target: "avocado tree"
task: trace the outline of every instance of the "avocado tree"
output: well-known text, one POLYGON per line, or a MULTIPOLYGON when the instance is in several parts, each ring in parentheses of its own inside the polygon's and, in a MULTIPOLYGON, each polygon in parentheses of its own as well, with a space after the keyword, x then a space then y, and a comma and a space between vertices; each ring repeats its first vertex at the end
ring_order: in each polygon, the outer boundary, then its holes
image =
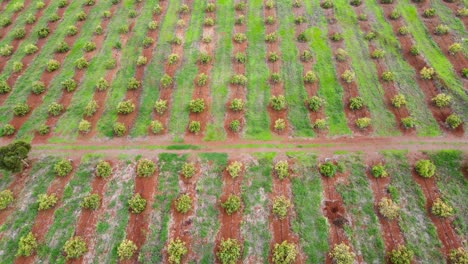
POLYGON ((18 172, 22 170, 24 166, 27 167, 29 166, 26 160, 31 149, 31 145, 29 143, 22 141, 16 141, 0 148, 0 169, 4 169, 8 171, 14 172, 18 172))

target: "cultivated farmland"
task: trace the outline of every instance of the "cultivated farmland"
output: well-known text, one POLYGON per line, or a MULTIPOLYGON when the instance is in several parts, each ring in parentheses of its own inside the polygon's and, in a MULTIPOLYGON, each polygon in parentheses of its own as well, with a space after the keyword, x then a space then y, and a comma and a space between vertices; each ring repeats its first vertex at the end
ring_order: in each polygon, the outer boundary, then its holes
POLYGON ((0 0, 0 221, 0 263, 277 263, 468 263, 467 245, 468 109, 468 2, 462 0, 79 0, 0 0))

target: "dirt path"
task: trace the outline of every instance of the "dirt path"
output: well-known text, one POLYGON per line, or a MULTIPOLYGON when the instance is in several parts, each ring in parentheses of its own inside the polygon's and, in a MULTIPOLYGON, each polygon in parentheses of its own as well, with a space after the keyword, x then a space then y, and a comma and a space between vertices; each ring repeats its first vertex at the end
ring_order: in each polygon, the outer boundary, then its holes
MULTIPOLYGON (((244 126, 245 122, 244 113, 245 110, 239 111, 234 111, 230 110, 230 103, 235 99, 240 99, 244 102, 246 102, 246 90, 245 86, 235 85, 229 82, 228 87, 229 91, 228 98, 226 105, 226 111, 224 123, 224 128, 228 139, 235 140, 239 138, 240 132, 244 126), (238 120, 240 123, 240 127, 239 132, 234 132, 230 129, 230 125, 233 120, 238 120)), ((247 39, 242 43, 238 43, 232 38, 231 40, 233 45, 232 56, 234 56, 237 54, 245 54, 248 44, 247 39)), ((245 63, 236 62, 234 59, 231 59, 232 70, 234 75, 245 75, 245 63)), ((244 23, 240 24, 235 23, 233 33, 233 37, 237 34, 246 34, 246 24, 244 20, 244 23)), ((235 17, 245 16, 245 10, 235 10, 235 17)), ((235 4, 239 3, 241 1, 235 1, 235 4)))
MULTIPOLYGON (((19 15, 27 10, 32 1, 30 0, 25 0, 23 3, 24 6, 23 9, 17 12, 13 12, 13 13, 10 19, 11 21, 10 25, 1 29, 0 30, 0 40, 4 38, 6 36, 7 32, 10 32, 12 28, 16 23, 15 23, 19 15)), ((4 68, 0 66, 0 69, 4 68)), ((8 1, 2 1, 5 2, 10 2, 8 1)), ((16 50, 16 46, 14 50, 16 50)), ((14 39, 13 44, 15 41, 14 39)))
MULTIPOLYGON (((16 201, 20 200, 19 197, 26 183, 30 178, 29 172, 34 161, 30 161, 29 167, 20 173, 14 174, 11 176, 15 179, 10 183, 6 189, 11 191, 16 201)), ((11 205, 5 209, 0 211, 0 226, 2 226, 5 222, 10 214, 15 210, 15 203, 11 205)))
MULTIPOLYGON (((349 105, 351 98, 359 96, 358 86, 354 80, 350 83, 345 82, 341 77, 343 73, 347 70, 352 70, 350 61, 348 57, 345 61, 340 61, 336 60, 335 66, 336 70, 337 78, 343 88, 343 102, 345 114, 347 118, 348 122, 348 126, 351 130, 354 135, 371 135, 373 128, 370 126, 364 129, 359 129, 355 123, 357 119, 366 117, 370 118, 370 114, 368 109, 364 107, 358 110, 350 110, 349 105)), ((322 8, 327 20, 329 45, 332 47, 333 54, 337 55, 337 50, 340 49, 346 50, 342 40, 338 41, 333 41, 329 38, 334 34, 341 33, 341 29, 336 20, 334 14, 334 8, 326 9, 322 8)))
POLYGON ((441 241, 442 245, 440 249, 442 253, 446 256, 448 255, 451 249, 455 249, 461 247, 462 245, 460 238, 458 238, 454 229, 451 223, 453 219, 449 218, 443 218, 435 216, 431 213, 431 209, 434 202, 437 198, 441 197, 441 194, 436 185, 435 181, 434 176, 428 179, 419 176, 414 168, 415 161, 422 159, 428 159, 425 155, 421 153, 411 153, 407 156, 409 164, 412 164, 412 168, 411 172, 413 179, 420 187, 424 195, 426 204, 426 211, 428 215, 435 227, 440 241, 441 241))
MULTIPOLYGON (((435 80, 422 80, 419 76, 415 76, 415 79, 423 92, 425 94, 427 106, 431 111, 440 128, 446 133, 460 136, 464 134, 463 126, 459 126, 456 130, 449 129, 445 124, 445 119, 453 112, 449 107, 441 108, 435 107, 431 100, 434 96, 444 91, 437 88, 435 80)), ((402 47, 402 53, 407 62, 410 64, 418 75, 420 71, 423 67, 430 67, 422 56, 414 56, 410 54, 410 49, 413 45, 414 42, 410 34, 404 35, 398 34, 398 29, 404 25, 402 18, 395 20, 389 19, 390 14, 394 10, 395 4, 382 4, 380 5, 384 12, 386 19, 392 26, 395 35, 398 39, 402 47)))

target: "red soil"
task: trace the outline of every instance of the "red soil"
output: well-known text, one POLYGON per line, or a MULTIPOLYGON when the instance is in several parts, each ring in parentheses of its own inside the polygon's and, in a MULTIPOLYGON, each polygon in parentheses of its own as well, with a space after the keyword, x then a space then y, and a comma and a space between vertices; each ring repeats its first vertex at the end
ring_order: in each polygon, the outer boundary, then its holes
MULTIPOLYGON (((235 120, 239 120, 241 124, 241 130, 245 123, 244 115, 244 111, 235 112, 229 109, 230 104, 233 99, 242 99, 245 103, 246 97, 246 91, 244 86, 240 86, 229 83, 228 86, 229 90, 228 99, 225 106, 226 108, 226 113, 224 123, 224 127, 228 140, 234 140, 239 138, 239 133, 233 132, 230 128, 230 123, 235 120)), ((245 54, 248 43, 246 41, 242 43, 237 43, 232 39, 233 48, 232 53, 233 56, 238 53, 245 54)), ((231 59, 233 74, 241 74, 245 75, 245 64, 240 64, 231 59)), ((245 34, 246 30, 246 26, 244 22, 243 24, 234 26, 233 35, 240 33, 245 34)), ((245 11, 235 10, 235 16, 237 17, 241 15, 245 15, 245 11)))
MULTIPOLYGON (((219 220, 221 224, 216 239, 216 245, 214 249, 215 250, 214 254, 216 255, 219 246, 222 239, 226 239, 231 238, 236 239, 242 246, 243 242, 240 230, 242 219, 242 212, 243 208, 241 207, 238 212, 234 213, 229 216, 222 207, 221 204, 223 202, 231 195, 241 196, 241 192, 240 187, 245 170, 245 166, 244 164, 242 170, 237 178, 232 178, 227 171, 228 170, 223 170, 222 176, 223 184, 223 188, 219 203, 218 208, 220 212, 219 216, 219 220)), ((228 165, 235 161, 242 162, 238 157, 228 160, 228 165)), ((241 259, 237 262, 241 264, 241 259)), ((217 259, 216 263, 220 263, 217 259)))
MULTIPOLYGON (((439 109, 432 104, 431 99, 436 95, 444 91, 438 88, 435 81, 422 80, 418 75, 415 79, 416 79, 419 86, 425 95, 427 104, 439 126, 444 132, 458 136, 464 136, 464 128, 461 126, 454 130, 448 129, 445 123, 445 119, 452 113, 452 110, 448 108, 439 109)), ((394 8, 394 4, 385 4, 381 6, 388 21, 392 26, 393 30, 399 41, 402 47, 402 53, 407 61, 418 74, 423 67, 429 67, 422 56, 414 56, 409 53, 410 49, 413 45, 413 41, 411 35, 402 35, 398 34, 398 29, 404 25, 402 20, 392 20, 388 18, 394 8)))
MULTIPOLYGON (((55 178, 52 182, 50 186, 48 187, 47 194, 56 194, 58 201, 56 205, 52 208, 46 210, 38 211, 33 225, 31 231, 35 236, 38 243, 42 243, 45 235, 46 235, 49 228, 53 221, 55 209, 59 208, 64 188, 69 181, 73 176, 74 172, 76 168, 75 162, 72 161, 73 171, 64 177, 54 176, 55 178)), ((15 263, 20 263, 24 264, 31 263, 35 263, 35 255, 28 257, 19 257, 15 259, 15 263)), ((49 177, 52 177, 50 174, 49 177)))
MULTIPOLYGON (((428 179, 422 177, 418 175, 415 169, 413 168, 411 173, 414 181, 420 186, 424 195, 426 203, 426 211, 429 217, 436 228, 437 233, 440 240, 442 244, 441 251, 444 255, 448 255, 450 250, 458 248, 462 246, 461 240, 457 236, 451 223, 454 220, 451 218, 443 218, 435 216, 431 212, 431 208, 435 200, 441 196, 441 194, 436 185, 435 176, 428 179)), ((410 164, 415 164, 416 161, 420 159, 427 158, 421 153, 410 153, 408 156, 408 160, 410 164)))
MULTIPOLYGON (((9 185, 6 189, 10 190, 12 192, 15 199, 17 201, 21 192, 23 189, 25 184, 29 178, 29 172, 31 165, 30 163, 30 166, 20 173, 15 174, 13 175, 14 179, 9 185)), ((15 204, 14 204, 12 205, 11 205, 5 209, 0 211, 0 227, 6 221, 8 216, 15 210, 15 204)))
MULTIPOLYGON (((365 129, 360 129, 356 126, 355 122, 358 118, 369 117, 371 116, 367 108, 363 108, 359 110, 349 110, 349 102, 350 98, 359 96, 358 88, 356 82, 348 83, 344 82, 341 78, 341 76, 345 70, 351 69, 350 65, 349 60, 342 62, 337 61, 335 65, 337 77, 342 87, 344 92, 343 97, 344 111, 348 121, 348 126, 351 130, 354 135, 370 135, 373 130, 371 126, 365 129)), ((324 9, 324 12, 327 18, 328 24, 328 32, 329 36, 335 33, 341 32, 340 28, 336 21, 334 17, 334 9, 324 9)), ((346 50, 344 46, 341 41, 333 41, 329 40, 329 44, 332 48, 333 53, 335 54, 338 48, 346 50)))

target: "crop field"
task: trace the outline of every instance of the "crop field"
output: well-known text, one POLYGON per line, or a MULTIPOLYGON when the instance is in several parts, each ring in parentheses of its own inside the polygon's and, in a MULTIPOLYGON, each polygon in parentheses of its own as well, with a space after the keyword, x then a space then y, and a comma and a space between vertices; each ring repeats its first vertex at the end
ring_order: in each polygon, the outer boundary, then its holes
POLYGON ((468 264, 468 0, 0 0, 0 263, 272 263, 276 264, 323 263, 349 264, 358 263, 439 263, 468 264))

